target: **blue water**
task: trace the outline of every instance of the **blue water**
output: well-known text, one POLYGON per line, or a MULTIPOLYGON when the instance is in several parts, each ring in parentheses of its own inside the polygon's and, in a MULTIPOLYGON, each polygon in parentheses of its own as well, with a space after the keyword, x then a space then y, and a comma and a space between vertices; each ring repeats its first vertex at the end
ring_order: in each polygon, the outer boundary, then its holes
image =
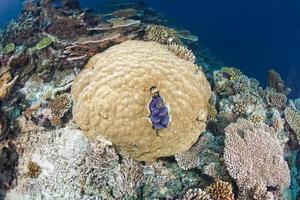
MULTIPOLYGON (((236 0, 212 0, 208 1, 200 0, 145 0, 149 5, 162 13, 169 18, 169 22, 174 26, 188 29, 198 36, 201 43, 208 47, 213 54, 227 65, 238 67, 247 75, 258 79, 264 86, 267 70, 273 68, 279 72, 288 86, 292 88, 292 93, 290 97, 300 97, 300 91, 300 4, 299 0, 268 0, 263 1, 259 0, 244 1, 236 0)), ((21 0, 0 0, 0 26, 2 26, 10 19, 16 16, 20 9, 21 4, 21 0)), ((89 7, 101 10, 104 0, 82 0, 80 4, 84 7, 89 7)))

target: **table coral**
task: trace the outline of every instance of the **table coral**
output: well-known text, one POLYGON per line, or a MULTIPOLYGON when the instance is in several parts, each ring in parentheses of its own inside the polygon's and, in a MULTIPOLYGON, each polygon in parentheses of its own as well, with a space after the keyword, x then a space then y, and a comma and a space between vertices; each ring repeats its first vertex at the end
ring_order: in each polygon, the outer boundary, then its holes
POLYGON ((277 191, 282 192, 283 189, 289 186, 290 177, 288 165, 283 158, 283 150, 274 135, 274 130, 266 125, 254 126, 254 124, 244 119, 239 119, 236 123, 232 123, 227 127, 226 132, 224 159, 229 173, 237 182, 238 187, 253 188, 259 183, 263 184, 267 187, 272 187, 277 191))
POLYGON ((211 94, 210 87, 202 71, 197 71, 197 67, 192 63, 179 58, 173 54, 165 46, 152 42, 128 41, 112 47, 104 52, 93 57, 74 81, 71 92, 74 101, 73 114, 74 119, 90 139, 94 139, 97 135, 101 134, 107 137, 120 149, 120 153, 124 155, 128 155, 138 160, 149 161, 154 160, 159 157, 169 156, 188 150, 197 139, 199 135, 205 128, 205 123, 207 116, 207 112, 208 102, 211 94), (150 88, 155 85, 159 90, 162 97, 169 108, 171 120, 167 128, 160 130, 158 136, 152 127, 152 123, 149 123, 149 115, 148 104, 151 99, 150 88))

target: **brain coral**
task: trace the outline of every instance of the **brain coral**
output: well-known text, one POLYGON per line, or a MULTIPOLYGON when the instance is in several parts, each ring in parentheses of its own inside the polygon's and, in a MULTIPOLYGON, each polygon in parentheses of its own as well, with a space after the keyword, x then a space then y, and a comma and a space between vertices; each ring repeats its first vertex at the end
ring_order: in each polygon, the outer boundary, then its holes
POLYGON ((92 57, 84 69, 79 74, 74 81, 72 88, 72 96, 74 101, 73 118, 90 139, 94 139, 97 135, 101 134, 111 140, 117 147, 121 154, 130 156, 138 160, 151 161, 159 157, 169 156, 188 150, 197 139, 199 135, 205 128, 205 123, 207 116, 207 107, 211 92, 209 84, 202 71, 197 71, 196 66, 191 62, 179 58, 167 49, 167 47, 154 42, 129 41, 116 45, 103 52, 92 57), (170 119, 168 126, 156 131, 148 117, 150 113, 148 109, 148 105, 152 97, 149 90, 153 85, 157 88, 165 104, 168 108, 170 119))

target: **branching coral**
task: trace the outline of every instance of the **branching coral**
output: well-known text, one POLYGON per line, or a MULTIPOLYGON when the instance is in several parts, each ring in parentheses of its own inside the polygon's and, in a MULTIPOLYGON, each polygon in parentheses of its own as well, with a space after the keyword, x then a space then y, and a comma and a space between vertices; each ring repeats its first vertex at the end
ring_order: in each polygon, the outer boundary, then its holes
POLYGON ((117 182, 118 186, 117 186, 123 198, 128 197, 135 198, 136 200, 137 196, 136 192, 139 185, 143 180, 142 168, 140 164, 132 159, 130 158, 126 158, 122 160, 122 165, 121 163, 119 174, 117 177, 117 182))
POLYGON ((193 146, 187 151, 180 154, 175 155, 175 158, 178 164, 182 169, 187 170, 198 167, 199 157, 202 151, 204 151, 208 144, 213 140, 213 136, 209 134, 201 135, 197 143, 193 146))
POLYGON ((287 104, 287 96, 282 93, 275 92, 274 90, 266 89, 263 93, 262 95, 264 99, 265 102, 268 106, 277 108, 281 110, 285 108, 287 104))
POLYGON ((239 187, 252 188, 259 183, 261 183, 268 187, 273 187, 280 192, 281 192, 283 188, 288 187, 290 178, 288 166, 283 157, 283 151, 274 135, 274 130, 265 125, 261 125, 256 128, 253 123, 243 119, 239 119, 237 123, 233 123, 228 126, 226 130, 226 134, 224 156, 225 161, 229 174, 236 180, 239 187))
POLYGON ((198 188, 194 189, 189 189, 185 194, 180 200, 212 200, 208 194, 200 189, 201 188, 198 188))
POLYGON ((57 126, 61 125, 61 120, 62 118, 68 110, 70 108, 71 104, 70 96, 66 94, 62 94, 49 101, 49 103, 48 107, 51 111, 51 115, 50 119, 49 119, 52 125, 57 126))
POLYGON ((74 101, 73 114, 74 119, 83 130, 89 138, 93 139, 99 134, 105 135, 116 145, 120 148, 120 153, 124 155, 128 155, 139 160, 149 161, 160 157, 172 155, 183 152, 190 148, 204 129, 207 116, 207 107, 210 96, 210 87, 202 71, 195 72, 197 68, 193 63, 178 58, 173 54, 164 46, 154 42, 131 41, 127 41, 119 45, 112 47, 104 52, 93 57, 73 82, 71 93, 74 101), (164 101, 164 104, 170 108, 169 115, 172 119, 167 128, 162 129, 157 133, 148 119, 149 114, 148 105, 151 99, 150 88, 155 85, 164 101))
POLYGON ((277 72, 273 69, 272 69, 268 71, 267 76, 268 86, 272 89, 279 93, 282 93, 286 95, 290 92, 290 89, 285 87, 285 85, 279 73, 277 72))
POLYGON ((157 42, 161 44, 170 44, 174 42, 179 44, 181 43, 179 38, 178 37, 177 32, 173 29, 164 26, 158 25, 148 25, 146 28, 144 38, 147 41, 153 41, 157 42))
POLYGON ((285 117, 288 123, 293 130, 296 134, 299 141, 300 141, 300 113, 295 110, 289 106, 285 109, 284 114, 285 112, 285 117))
POLYGON ((234 200, 234 195, 232 191, 232 187, 230 183, 221 181, 219 181, 211 185, 205 189, 206 193, 208 193, 212 200, 234 200))
POLYGON ((273 196, 272 192, 267 191, 267 189, 263 184, 260 184, 256 185, 253 189, 253 199, 256 200, 275 200, 274 195, 273 196))
POLYGON ((191 61, 193 64, 195 61, 195 57, 192 51, 188 49, 185 46, 172 43, 173 44, 168 44, 167 46, 169 50, 179 57, 186 60, 191 61))

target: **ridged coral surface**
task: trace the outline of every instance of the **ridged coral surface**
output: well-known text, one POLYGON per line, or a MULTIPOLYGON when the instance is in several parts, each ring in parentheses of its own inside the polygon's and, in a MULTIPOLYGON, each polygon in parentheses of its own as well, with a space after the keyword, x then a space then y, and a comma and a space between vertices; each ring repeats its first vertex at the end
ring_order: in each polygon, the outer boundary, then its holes
POLYGON ((197 67, 192 63, 179 58, 168 50, 167 47, 154 42, 128 41, 118 45, 114 46, 102 53, 95 55, 86 66, 79 74, 75 80, 72 87, 72 95, 74 102, 73 115, 76 122, 89 138, 93 139, 100 134, 111 140, 118 148, 121 154, 128 155, 138 160, 151 161, 159 157, 169 156, 188 150, 197 139, 199 135, 205 128, 205 123, 207 116, 207 107, 211 92, 209 84, 202 71, 197 70, 197 67), (168 107, 171 120, 167 127, 159 130, 157 134, 148 118, 149 114, 148 105, 151 99, 151 95, 149 90, 152 86, 156 86, 159 91, 161 96, 168 107))

